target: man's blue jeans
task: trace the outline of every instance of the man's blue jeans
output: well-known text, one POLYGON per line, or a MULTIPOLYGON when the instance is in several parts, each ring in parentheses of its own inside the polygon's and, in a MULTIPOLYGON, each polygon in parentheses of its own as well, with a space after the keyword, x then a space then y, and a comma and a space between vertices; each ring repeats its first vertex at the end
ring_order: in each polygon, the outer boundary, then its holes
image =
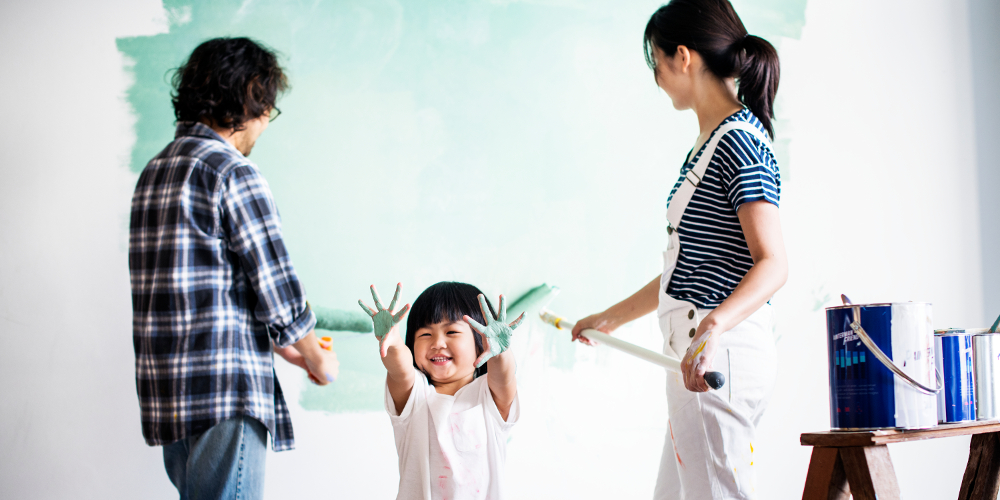
POLYGON ((264 478, 267 440, 267 429, 261 422, 251 417, 244 415, 220 422, 200 435, 189 437, 163 447, 164 462, 168 476, 179 492, 181 500, 206 500, 210 499, 243 500, 263 499, 264 478))

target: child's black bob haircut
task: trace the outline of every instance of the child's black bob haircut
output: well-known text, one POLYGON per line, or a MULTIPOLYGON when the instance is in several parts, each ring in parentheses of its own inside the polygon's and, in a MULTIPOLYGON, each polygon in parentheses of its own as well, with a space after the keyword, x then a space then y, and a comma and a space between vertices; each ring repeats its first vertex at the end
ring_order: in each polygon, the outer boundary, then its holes
MULTIPOLYGON (((481 324, 486 324, 477 296, 483 293, 473 285, 457 282, 439 282, 429 287, 422 292, 413 303, 407 319, 405 345, 414 353, 415 335, 416 331, 426 326, 436 324, 445 321, 456 322, 463 321, 463 315, 467 315, 481 324)), ((477 357, 483 353, 484 349, 481 335, 473 330, 477 357)), ((486 363, 475 371, 475 378, 488 372, 486 363)), ((487 304, 491 315, 495 318, 496 312, 487 298, 487 304)), ((414 356, 414 366, 418 368, 414 356)))

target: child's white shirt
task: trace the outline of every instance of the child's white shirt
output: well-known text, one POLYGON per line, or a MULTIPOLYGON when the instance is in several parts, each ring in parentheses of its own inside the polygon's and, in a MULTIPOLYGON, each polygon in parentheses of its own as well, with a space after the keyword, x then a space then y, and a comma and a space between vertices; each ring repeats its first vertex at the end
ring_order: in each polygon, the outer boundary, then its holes
POLYGON ((399 461, 400 480, 397 500, 452 500, 478 499, 487 500, 503 499, 504 468, 508 435, 519 416, 518 398, 516 394, 505 422, 501 416, 488 386, 486 375, 480 376, 457 391, 454 396, 438 394, 422 372, 414 368, 414 385, 403 409, 398 416, 387 385, 385 393, 385 406, 392 422, 399 461))

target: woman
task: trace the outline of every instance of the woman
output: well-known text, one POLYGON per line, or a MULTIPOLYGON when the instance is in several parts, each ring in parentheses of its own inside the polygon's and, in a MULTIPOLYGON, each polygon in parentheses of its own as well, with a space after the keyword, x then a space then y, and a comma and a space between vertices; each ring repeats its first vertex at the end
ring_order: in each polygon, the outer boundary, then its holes
POLYGON ((654 498, 685 499, 755 498, 755 474, 752 467, 755 431, 774 385, 776 366, 769 299, 786 282, 787 265, 778 212, 780 177, 771 147, 773 104, 779 80, 779 60, 773 45, 748 33, 728 0, 673 0, 654 13, 645 28, 644 51, 658 86, 668 94, 677 110, 692 109, 698 117, 699 135, 668 198, 668 248, 664 255, 664 271, 636 293, 608 309, 580 320, 573 330, 573 340, 587 341, 578 334, 589 327, 610 333, 623 324, 656 310, 664 337, 664 353, 682 358, 682 375, 668 375, 669 432, 664 447, 654 498), (702 376, 709 370, 722 372, 728 381, 719 391, 710 390, 702 376))

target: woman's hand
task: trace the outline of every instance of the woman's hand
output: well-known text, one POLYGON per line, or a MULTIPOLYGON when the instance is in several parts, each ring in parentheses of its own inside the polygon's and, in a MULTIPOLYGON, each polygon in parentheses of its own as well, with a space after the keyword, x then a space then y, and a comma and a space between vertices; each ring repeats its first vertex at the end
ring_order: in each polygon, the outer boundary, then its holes
POLYGON ((600 313, 594 314, 577 321, 572 331, 572 337, 571 341, 578 341, 584 344, 592 346, 597 345, 587 338, 581 335, 582 330, 591 329, 600 331, 604 333, 610 334, 620 326, 608 312, 608 310, 600 313))
POLYGON ((406 304, 399 312, 394 315, 393 310, 398 300, 401 289, 401 283, 398 283, 394 296, 390 304, 388 309, 383 308, 380 298, 374 285, 370 287, 377 311, 370 308, 361 300, 357 301, 365 312, 371 316, 374 324, 374 333, 379 342, 381 356, 385 359, 389 345, 386 340, 390 333, 394 334, 395 340, 399 338, 398 329, 397 325, 406 315, 410 308, 410 304, 406 304))
POLYGON ((681 368, 685 386, 691 392, 708 392, 710 388, 704 378, 706 372, 711 371, 723 330, 718 325, 714 324, 706 317, 699 326, 697 333, 682 359, 681 368))
POLYGON ((594 329, 609 334, 613 332, 620 326, 656 310, 658 302, 658 291, 660 279, 659 274, 642 288, 629 297, 611 307, 603 312, 588 316, 578 321, 572 331, 572 340, 589 345, 596 345, 585 337, 581 336, 581 332, 586 329, 594 329))

